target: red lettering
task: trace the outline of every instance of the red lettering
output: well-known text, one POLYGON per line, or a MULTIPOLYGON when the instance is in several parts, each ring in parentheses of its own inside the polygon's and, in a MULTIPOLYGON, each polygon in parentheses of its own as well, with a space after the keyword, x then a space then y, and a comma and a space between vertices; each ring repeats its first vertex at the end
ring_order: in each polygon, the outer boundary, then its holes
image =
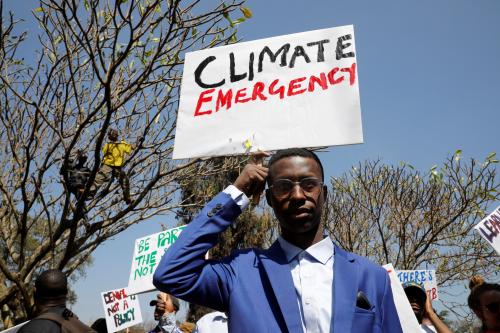
POLYGON ((325 73, 321 73, 319 78, 313 75, 311 76, 309 80, 308 91, 311 92, 315 90, 315 86, 314 88, 315 83, 319 84, 323 90, 326 90, 328 88, 327 83, 327 79, 325 73))
POLYGON ((306 89, 294 90, 300 88, 301 88, 301 86, 300 82, 304 81, 307 78, 305 77, 299 77, 301 78, 294 79, 289 82, 287 96, 291 96, 301 94, 306 91, 306 89))
POLYGON ((202 111, 200 111, 202 104, 206 102, 210 102, 212 100, 212 96, 207 96, 207 97, 204 95, 208 95, 214 92, 216 90, 212 88, 213 89, 209 89, 202 92, 199 97, 194 115, 195 117, 198 116, 212 113, 212 110, 202 111))
POLYGON ((267 97, 262 94, 265 88, 265 84, 262 82, 256 82, 253 88, 252 96, 252 100, 256 100, 258 96, 261 100, 267 100, 267 97))
POLYGON ((269 88, 269 92, 271 95, 275 95, 279 93, 280 99, 283 99, 285 90, 284 86, 280 86, 276 91, 275 88, 275 87, 279 81, 279 79, 275 79, 270 85, 269 88))
POLYGON ((342 68, 341 71, 344 72, 348 72, 349 74, 349 79, 350 85, 353 85, 355 83, 356 75, 356 63, 353 63, 351 67, 349 68, 342 68))
POLYGON ((246 95, 246 88, 243 88, 239 90, 236 92, 235 100, 235 103, 245 103, 251 100, 251 98, 250 97, 246 98, 244 98, 246 95))
POLYGON ((339 71, 339 68, 338 67, 334 67, 328 74, 328 79, 331 85, 334 85, 339 83, 343 81, 344 79, 344 77, 343 76, 337 79, 334 78, 335 74, 339 71))
POLYGON ((216 101, 216 112, 218 112, 219 108, 222 106, 226 106, 226 110, 229 110, 231 107, 232 93, 232 89, 229 89, 226 93, 225 95, 222 90, 220 90, 218 91, 218 95, 216 101))

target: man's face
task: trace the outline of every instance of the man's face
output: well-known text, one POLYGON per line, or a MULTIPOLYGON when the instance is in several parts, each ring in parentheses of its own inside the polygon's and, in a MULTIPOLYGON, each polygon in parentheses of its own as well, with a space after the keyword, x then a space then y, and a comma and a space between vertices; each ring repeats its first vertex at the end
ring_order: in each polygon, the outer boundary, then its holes
POLYGON ((422 321, 424 312, 425 300, 422 300, 422 298, 420 292, 414 288, 409 288, 404 290, 408 299, 410 303, 412 309, 419 323, 422 321))
MULTIPOLYGON (((272 187, 266 192, 266 196, 268 203, 274 210, 276 216, 280 223, 281 228, 290 234, 302 234, 317 229, 320 223, 322 210, 327 191, 325 186, 321 184, 307 191, 296 183, 291 189, 285 193, 276 193, 272 187)), ((283 158, 277 161, 269 169, 270 187, 278 181, 285 179, 295 182, 299 182, 307 178, 313 178, 321 182, 322 176, 320 167, 314 159, 300 156, 293 156, 283 158)))

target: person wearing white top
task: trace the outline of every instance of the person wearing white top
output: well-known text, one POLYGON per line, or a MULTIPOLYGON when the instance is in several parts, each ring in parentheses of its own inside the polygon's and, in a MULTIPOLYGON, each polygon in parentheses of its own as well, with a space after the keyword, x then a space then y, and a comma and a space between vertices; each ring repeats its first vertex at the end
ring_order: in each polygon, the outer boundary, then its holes
POLYGON ((225 313, 219 311, 215 311, 207 314, 203 316, 196 322, 196 326, 192 333, 228 333, 227 317, 225 313))

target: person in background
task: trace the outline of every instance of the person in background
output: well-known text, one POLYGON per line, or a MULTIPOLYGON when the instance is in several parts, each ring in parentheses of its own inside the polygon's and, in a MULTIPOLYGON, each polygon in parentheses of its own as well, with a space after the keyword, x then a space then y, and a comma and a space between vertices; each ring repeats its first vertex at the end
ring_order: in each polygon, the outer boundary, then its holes
POLYGON ((92 198, 103 184, 109 182, 113 179, 117 178, 122 189, 124 200, 127 204, 131 204, 129 181, 127 174, 123 170, 122 168, 125 162, 125 156, 130 154, 132 150, 132 146, 124 141, 118 142, 118 131, 115 129, 109 129, 108 134, 108 138, 109 142, 104 145, 103 152, 103 159, 100 167, 90 191, 90 195, 92 198))
POLYGON ((422 285, 414 282, 407 282, 403 284, 403 288, 412 308, 413 311, 420 325, 421 332, 426 333, 453 333, 437 315, 432 307, 431 301, 422 285), (425 318, 428 323, 423 323, 425 318))
POLYGON ((21 327, 18 333, 59 333, 63 332, 63 327, 65 332, 96 332, 78 320, 77 316, 73 314, 70 310, 66 308, 67 294, 68 294, 67 279, 62 271, 56 269, 52 269, 42 272, 35 282, 35 304, 37 312, 37 316, 25 325, 21 327))
POLYGON ((91 326, 92 330, 93 329, 98 333, 108 333, 106 322, 106 319, 104 318, 98 318, 91 326))
POLYGON ((176 318, 175 313, 179 310, 180 304, 178 299, 168 294, 162 292, 157 295, 157 299, 150 302, 150 306, 155 306, 154 319, 158 322, 157 326, 149 333, 182 333, 176 322, 176 318))
POLYGON ((474 276, 469 283, 469 287, 471 291, 470 295, 468 297, 468 305, 471 309, 482 322, 482 326, 479 331, 481 333, 500 333, 500 284, 494 283, 488 283, 480 276, 474 276))
POLYGON ((215 311, 207 314, 203 316, 196 322, 196 326, 193 333, 228 333, 228 325, 227 323, 228 319, 225 313, 219 311, 215 311))

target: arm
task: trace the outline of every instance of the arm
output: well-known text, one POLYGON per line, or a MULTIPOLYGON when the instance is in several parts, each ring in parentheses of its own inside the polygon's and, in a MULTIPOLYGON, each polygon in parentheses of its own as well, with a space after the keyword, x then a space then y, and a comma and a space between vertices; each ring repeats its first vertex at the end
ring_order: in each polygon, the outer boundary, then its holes
POLYGON ((437 333, 453 333, 447 326, 438 316, 434 311, 429 297, 427 296, 426 302, 425 305, 425 311, 424 316, 428 318, 436 329, 437 333))
MULTIPOLYGON (((153 283, 158 289, 185 300, 213 308, 222 311, 227 311, 230 293, 237 274, 237 255, 217 260, 205 260, 205 253, 217 244, 219 234, 228 228, 241 212, 240 208, 230 195, 226 193, 220 193, 205 206, 200 213, 182 232, 176 241, 163 256, 154 274, 153 283)), ((249 197, 263 187, 267 174, 267 168, 247 164, 235 183, 236 187, 249 197)))

